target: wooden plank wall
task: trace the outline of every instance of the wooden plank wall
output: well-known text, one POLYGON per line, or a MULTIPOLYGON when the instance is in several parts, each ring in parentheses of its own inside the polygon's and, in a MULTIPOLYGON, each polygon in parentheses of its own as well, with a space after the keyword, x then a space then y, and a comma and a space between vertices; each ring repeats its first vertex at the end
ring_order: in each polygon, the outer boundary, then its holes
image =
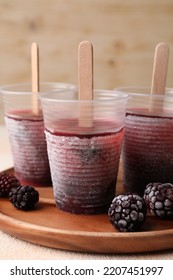
POLYGON ((27 82, 31 80, 30 67, 30 46, 33 41, 38 42, 40 49, 40 81, 53 81, 77 83, 77 47, 81 40, 88 40, 92 42, 94 47, 94 82, 95 88, 105 88, 110 89, 117 86, 126 85, 150 85, 151 79, 154 49, 157 43, 162 41, 167 42, 170 46, 170 60, 167 81, 167 86, 173 86, 173 0, 64 0, 0 0, 0 85, 22 82, 27 82))

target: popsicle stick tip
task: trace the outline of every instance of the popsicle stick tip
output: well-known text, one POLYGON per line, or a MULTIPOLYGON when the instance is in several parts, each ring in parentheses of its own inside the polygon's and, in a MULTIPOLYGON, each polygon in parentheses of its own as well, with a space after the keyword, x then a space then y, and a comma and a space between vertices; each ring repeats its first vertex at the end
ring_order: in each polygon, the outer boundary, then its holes
POLYGON ((164 52, 165 56, 167 54, 168 56, 169 52, 169 45, 167 43, 161 42, 158 44, 157 44, 155 49, 156 53, 159 52, 164 52))
POLYGON ((152 80, 151 87, 151 93, 160 94, 164 94, 166 85, 166 81, 168 65, 169 55, 169 45, 164 42, 160 42, 160 43, 156 45, 155 50, 153 68, 152 80))
POLYGON ((168 48, 169 48, 169 45, 165 42, 161 42, 157 44, 156 47, 164 46, 168 48))
POLYGON ((38 48, 39 50, 38 44, 35 42, 34 41, 31 45, 31 54, 34 55, 34 53, 38 53, 38 48))
POLYGON ((93 48, 92 43, 86 40, 87 41, 83 41, 79 43, 79 48, 85 47, 89 47, 93 48))

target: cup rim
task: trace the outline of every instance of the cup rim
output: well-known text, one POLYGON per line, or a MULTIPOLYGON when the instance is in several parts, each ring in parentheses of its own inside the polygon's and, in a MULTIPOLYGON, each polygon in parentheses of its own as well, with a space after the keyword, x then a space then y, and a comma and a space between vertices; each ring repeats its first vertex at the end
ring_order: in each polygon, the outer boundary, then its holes
MULTIPOLYGON (((0 89, 1 94, 28 94, 32 93, 32 84, 31 82, 27 82, 25 83, 17 83, 1 86, 0 89), (29 85, 31 89, 30 91, 26 90, 22 90, 23 87, 28 87, 29 85), (18 89, 22 88, 21 89, 21 90, 18 89)), ((55 91, 67 89, 74 90, 76 89, 76 87, 75 85, 71 83, 59 82, 40 82, 40 85, 45 86, 43 85, 49 86, 53 86, 56 88, 52 90, 55 91), (68 86, 67 88, 64 86, 68 86)), ((47 92, 46 90, 45 92, 47 92)), ((50 90, 49 91, 50 93, 50 90)))
MULTIPOLYGON (((52 92, 45 92, 40 94, 39 97, 41 100, 46 101, 44 100, 51 102, 62 102, 66 103, 70 102, 75 103, 96 103, 112 101, 119 100, 117 101, 123 100, 127 100, 129 95, 128 94, 124 92, 120 92, 118 93, 114 90, 107 90, 93 89, 94 93, 109 93, 109 97, 105 96, 105 98, 101 99, 84 100, 74 99, 59 99, 51 97, 50 98, 50 94, 55 94, 56 90, 52 92)), ((74 93, 74 90, 70 89, 67 89, 69 88, 58 91, 57 92, 58 93, 65 93, 69 92, 74 93)))
POLYGON ((114 89, 115 91, 120 92, 126 92, 129 96, 129 100, 131 96, 142 97, 147 97, 155 99, 159 99, 168 98, 172 99, 173 97, 173 88, 167 87, 165 89, 165 93, 161 94, 151 94, 150 89, 152 88, 148 86, 123 86, 115 88, 114 89), (142 91, 143 89, 148 90, 148 93, 140 92, 140 89, 142 91), (138 90, 139 92, 134 92, 138 90), (170 93, 172 90, 172 94, 170 93))
POLYGON ((121 87, 117 87, 112 90, 114 90, 122 92, 125 92, 131 95, 133 94, 136 95, 142 95, 146 96, 150 95, 157 96, 164 96, 166 92, 166 95, 170 92, 172 91, 173 94, 173 88, 167 87, 165 89, 165 93, 161 94, 151 94, 151 87, 147 86, 119 86, 121 87), (147 92, 142 92, 142 90, 147 90, 147 92), (135 91, 139 90, 138 91, 138 92, 135 91))

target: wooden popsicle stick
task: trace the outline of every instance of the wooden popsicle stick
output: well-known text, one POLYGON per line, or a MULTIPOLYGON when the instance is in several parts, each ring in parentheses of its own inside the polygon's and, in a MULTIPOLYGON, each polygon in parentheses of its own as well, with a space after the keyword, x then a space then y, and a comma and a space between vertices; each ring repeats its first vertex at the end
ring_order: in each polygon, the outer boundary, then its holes
POLYGON ((162 42, 158 44, 155 49, 154 60, 152 77, 151 90, 151 94, 164 94, 165 92, 166 81, 168 64, 169 54, 169 47, 166 43, 162 43, 162 42))
POLYGON ((82 100, 92 100, 93 98, 93 48, 91 43, 87 41, 83 41, 79 44, 78 53, 78 81, 79 99, 82 100))
POLYGON ((39 89, 39 51, 38 46, 34 41, 31 46, 31 63, 32 81, 32 110, 34 115, 38 115, 39 113, 38 95, 39 89))
MULTIPOLYGON (((78 99, 81 100, 85 100, 89 101, 93 99, 93 47, 91 43, 87 41, 83 41, 79 44, 78 51, 78 99)), ((92 112, 92 104, 87 102, 84 104, 80 104, 79 113, 79 126, 87 127, 91 127, 92 125, 92 117, 93 119, 92 112)))

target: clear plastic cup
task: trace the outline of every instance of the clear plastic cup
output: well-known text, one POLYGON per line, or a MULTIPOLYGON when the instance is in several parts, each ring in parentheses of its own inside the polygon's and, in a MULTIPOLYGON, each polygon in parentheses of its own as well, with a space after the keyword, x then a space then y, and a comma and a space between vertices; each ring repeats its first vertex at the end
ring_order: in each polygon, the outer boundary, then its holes
POLYGON ((57 207, 65 211, 78 214, 94 214, 106 212, 115 194, 115 190, 123 133, 125 110, 127 99, 127 94, 122 93, 118 94, 113 91, 99 90, 94 90, 94 99, 91 101, 78 101, 78 93, 70 90, 62 93, 57 92, 42 94, 41 99, 42 104, 49 159, 55 198, 57 207))
POLYGON ((163 183, 168 182, 173 183, 173 89, 167 89, 164 95, 150 94, 150 88, 144 87, 125 87, 116 89, 116 93, 128 93, 129 97, 127 105, 125 123, 124 138, 122 152, 122 172, 123 184, 127 192, 135 192, 141 195, 143 195, 145 187, 148 183, 157 182, 163 183))
MULTIPOLYGON (((48 185, 51 184, 51 180, 50 171, 47 153, 47 147, 45 138, 42 111, 39 103, 39 111, 37 115, 34 115, 32 111, 32 93, 31 84, 15 84, 13 85, 3 86, 0 90, 1 94, 2 92, 6 127, 8 131, 12 154, 14 165, 15 174, 18 179, 24 184, 48 185)), ((70 88, 72 89, 76 87, 70 84, 60 83, 40 83, 40 92, 56 91, 61 90, 65 88, 70 88)))

